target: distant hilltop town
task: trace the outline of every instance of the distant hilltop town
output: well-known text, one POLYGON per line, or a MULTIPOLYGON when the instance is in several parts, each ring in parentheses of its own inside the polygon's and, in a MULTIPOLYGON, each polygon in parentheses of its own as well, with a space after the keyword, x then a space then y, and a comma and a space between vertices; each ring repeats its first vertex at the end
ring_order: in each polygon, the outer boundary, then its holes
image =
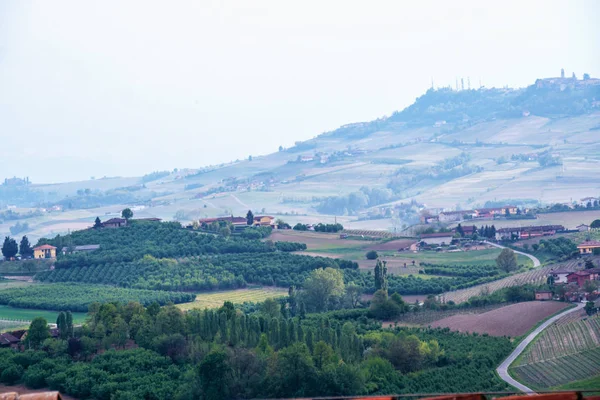
POLYGON ((538 89, 546 88, 559 89, 562 91, 568 88, 572 89, 585 88, 600 85, 600 79, 596 78, 591 78, 588 73, 584 73, 582 79, 578 79, 574 71, 571 77, 565 77, 565 71, 563 67, 561 70, 561 76, 559 77, 544 78, 536 80, 535 84, 538 89))

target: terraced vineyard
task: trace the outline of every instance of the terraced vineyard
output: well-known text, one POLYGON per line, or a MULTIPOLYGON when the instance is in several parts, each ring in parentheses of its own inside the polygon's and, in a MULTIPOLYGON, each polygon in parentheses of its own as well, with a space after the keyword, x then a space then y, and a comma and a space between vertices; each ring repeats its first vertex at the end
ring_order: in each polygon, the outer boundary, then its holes
POLYGON ((453 301, 458 304, 466 301, 470 298, 476 296, 486 293, 490 294, 504 288, 509 287, 527 284, 540 284, 546 281, 548 272, 553 269, 564 269, 572 271, 581 268, 578 261, 572 261, 563 265, 553 265, 538 269, 531 270, 526 272, 515 274, 493 282, 475 286, 468 288, 444 293, 438 296, 443 302, 453 301))
POLYGON ((600 374, 600 348, 594 349, 545 361, 516 367, 512 369, 518 380, 531 387, 538 389, 551 387, 565 384, 573 381, 586 379, 594 376, 600 374))
POLYGON ((534 343, 523 354, 518 365, 511 368, 515 376, 525 384, 537 388, 547 388, 562 385, 573 381, 585 379, 600 374, 600 315, 586 320, 576 320, 566 323, 555 324, 546 329, 534 343))
POLYGON ((341 233, 354 236, 366 236, 380 238, 391 238, 396 236, 388 231, 371 230, 351 229, 343 229, 341 233))

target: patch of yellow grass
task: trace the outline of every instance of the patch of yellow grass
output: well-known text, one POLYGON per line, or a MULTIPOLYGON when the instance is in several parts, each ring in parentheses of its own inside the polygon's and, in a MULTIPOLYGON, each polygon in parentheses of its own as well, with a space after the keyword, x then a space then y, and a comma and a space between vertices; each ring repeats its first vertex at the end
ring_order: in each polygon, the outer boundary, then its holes
POLYGON ((286 296, 288 292, 287 289, 274 287, 265 287, 261 288, 241 289, 197 294, 195 301, 187 303, 178 304, 177 307, 185 311, 195 309, 217 308, 222 306, 225 301, 230 301, 235 304, 241 304, 245 302, 261 302, 269 298, 276 298, 286 296))

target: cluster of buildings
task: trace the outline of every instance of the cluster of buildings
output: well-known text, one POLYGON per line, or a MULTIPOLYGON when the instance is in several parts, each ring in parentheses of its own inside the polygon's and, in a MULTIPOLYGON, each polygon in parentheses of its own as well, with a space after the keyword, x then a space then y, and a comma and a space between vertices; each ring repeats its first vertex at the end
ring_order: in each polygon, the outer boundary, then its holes
MULTIPOLYGON (((233 226, 233 228, 237 230, 244 229, 249 226, 247 219, 245 217, 241 217, 227 216, 229 217, 205 218, 198 221, 201 226, 206 226, 211 224, 216 223, 224 222, 233 226)), ((271 216, 263 215, 258 215, 253 217, 253 223, 251 226, 275 227, 275 218, 271 216)))
POLYGON ((565 231, 565 227, 561 225, 541 225, 537 226, 512 227, 496 229, 496 240, 520 240, 554 235, 558 232, 565 231))
MULTIPOLYGON (((506 206, 489 208, 482 208, 470 210, 446 211, 439 212, 438 215, 425 215, 421 217, 421 222, 426 224, 437 223, 445 223, 456 222, 468 219, 492 219, 496 217, 510 215, 516 215, 520 212, 517 206, 507 205, 506 206)), ((524 210, 525 214, 528 210, 524 210)))

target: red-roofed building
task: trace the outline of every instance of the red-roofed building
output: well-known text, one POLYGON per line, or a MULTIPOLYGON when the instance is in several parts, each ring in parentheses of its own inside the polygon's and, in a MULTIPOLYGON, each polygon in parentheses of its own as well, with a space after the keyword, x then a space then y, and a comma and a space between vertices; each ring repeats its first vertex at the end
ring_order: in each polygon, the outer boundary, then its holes
POLYGON ((593 253, 595 249, 600 249, 600 241, 586 241, 577 246, 578 250, 579 250, 580 254, 591 254, 593 253))
POLYGON ((585 281, 594 280, 598 280, 599 276, 598 269, 592 269, 588 270, 584 270, 576 271, 572 273, 567 276, 567 283, 574 283, 581 287, 585 284, 585 281))
POLYGON ((36 259, 52 259, 56 258, 56 247, 46 244, 44 245, 38 246, 34 248, 33 247, 34 257, 36 259))
POLYGON ((118 228, 123 227, 127 225, 127 220, 123 218, 112 218, 102 223, 102 226, 108 228, 118 228))

